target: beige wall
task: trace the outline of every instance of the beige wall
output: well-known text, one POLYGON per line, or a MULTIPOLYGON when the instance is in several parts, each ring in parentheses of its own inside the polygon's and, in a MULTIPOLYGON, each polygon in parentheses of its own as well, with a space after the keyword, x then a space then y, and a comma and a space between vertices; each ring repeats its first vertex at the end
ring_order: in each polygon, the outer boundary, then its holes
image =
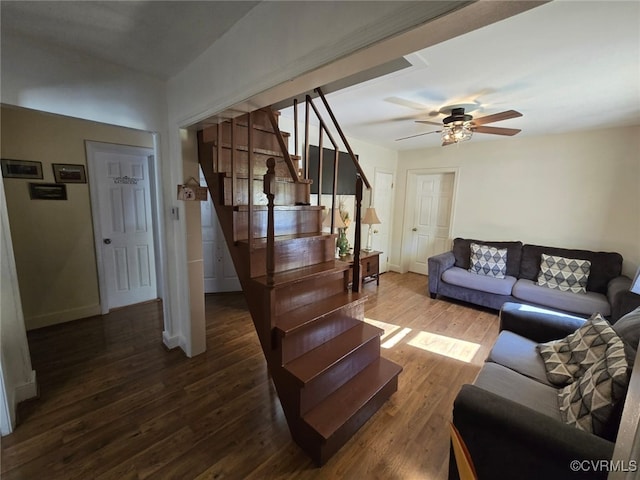
POLYGON ((406 259, 401 254, 404 193, 408 171, 412 169, 458 169, 458 179, 452 237, 473 237, 481 239, 508 240, 517 239, 527 243, 618 252, 624 256, 623 273, 632 276, 640 263, 640 126, 538 137, 516 137, 494 141, 478 142, 399 153, 396 198, 394 256, 390 263, 406 268, 406 259))
MULTIPOLYGON (((100 314, 97 272, 88 184, 67 184, 68 201, 30 200, 28 186, 31 180, 3 178, 26 327, 30 329, 100 314)), ((86 164, 85 140, 149 147, 153 147, 153 138, 149 133, 23 109, 2 106, 1 113, 2 135, 1 158, 41 161, 44 178, 38 182, 54 182, 51 163, 86 164)))

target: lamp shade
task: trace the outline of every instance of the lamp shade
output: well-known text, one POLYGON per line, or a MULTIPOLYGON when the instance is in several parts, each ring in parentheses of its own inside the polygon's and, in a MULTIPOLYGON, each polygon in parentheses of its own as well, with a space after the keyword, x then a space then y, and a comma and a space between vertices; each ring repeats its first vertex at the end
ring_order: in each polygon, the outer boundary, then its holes
POLYGON ((361 221, 362 224, 372 225, 375 224, 381 224, 381 222, 377 215, 377 214, 374 207, 371 207, 367 208, 363 217, 361 221))
MULTIPOLYGON (((334 228, 346 228, 346 225, 343 220, 338 209, 333 209, 332 211, 334 228)), ((327 215, 322 225, 326 227, 331 227, 331 221, 332 215, 327 215)))
POLYGON ((639 267, 633 280, 630 289, 631 292, 640 295, 640 267, 639 267))

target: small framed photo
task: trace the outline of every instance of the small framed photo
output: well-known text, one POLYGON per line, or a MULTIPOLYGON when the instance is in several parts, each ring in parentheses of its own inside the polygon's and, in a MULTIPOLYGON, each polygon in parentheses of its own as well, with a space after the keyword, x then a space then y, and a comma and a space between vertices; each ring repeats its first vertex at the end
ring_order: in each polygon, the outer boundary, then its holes
POLYGON ((67 200, 66 184, 48 183, 29 183, 30 199, 53 200, 67 200))
POLYGON ((41 162, 35 161, 18 160, 8 159, 0 159, 2 176, 7 178, 43 179, 42 165, 41 162))
POLYGON ((55 181, 58 183, 86 183, 86 174, 84 165, 76 164, 57 164, 52 164, 55 181))

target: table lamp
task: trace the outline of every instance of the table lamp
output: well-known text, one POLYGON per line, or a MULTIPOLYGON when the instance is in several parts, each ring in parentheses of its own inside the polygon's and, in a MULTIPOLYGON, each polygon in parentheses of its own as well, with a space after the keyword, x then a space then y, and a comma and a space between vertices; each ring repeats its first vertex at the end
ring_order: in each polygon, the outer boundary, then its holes
POLYGON ((365 212, 364 216, 360 223, 369 225, 368 235, 366 248, 364 250, 368 252, 372 251, 372 225, 377 224, 381 224, 381 222, 377 215, 374 207, 368 207, 365 212))

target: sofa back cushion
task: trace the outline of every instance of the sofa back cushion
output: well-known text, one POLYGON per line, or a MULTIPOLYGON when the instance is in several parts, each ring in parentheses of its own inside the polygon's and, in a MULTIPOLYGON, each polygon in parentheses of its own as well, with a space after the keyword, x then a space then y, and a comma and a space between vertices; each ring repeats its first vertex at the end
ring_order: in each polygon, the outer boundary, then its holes
POLYGON ((455 238, 453 242, 453 251, 455 259, 455 266, 468 270, 470 267, 471 243, 486 245, 500 249, 507 249, 506 275, 511 276, 518 277, 521 261, 521 251, 523 244, 519 241, 487 241, 472 239, 455 238))
POLYGON ((520 268, 520 278, 537 281, 540 270, 541 258, 543 253, 548 255, 587 260, 591 261, 591 268, 587 284, 587 290, 599 293, 606 294, 608 284, 612 279, 621 275, 623 258, 619 253, 611 252, 595 252, 586 250, 568 249, 525 244, 522 248, 522 257, 520 268))

